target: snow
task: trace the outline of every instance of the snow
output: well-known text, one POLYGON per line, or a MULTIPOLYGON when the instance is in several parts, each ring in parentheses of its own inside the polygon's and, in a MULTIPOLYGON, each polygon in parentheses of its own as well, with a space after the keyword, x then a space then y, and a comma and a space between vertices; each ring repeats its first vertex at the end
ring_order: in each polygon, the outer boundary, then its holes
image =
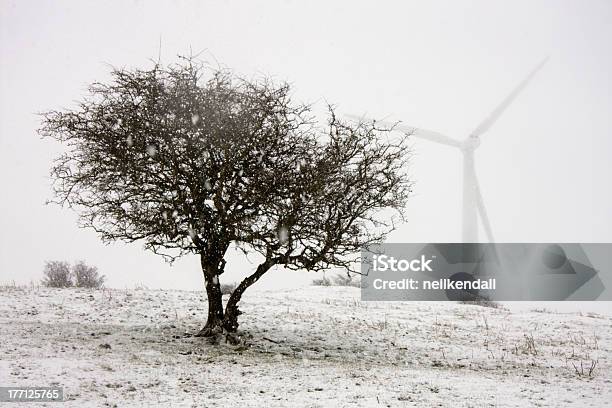
POLYGON ((188 228, 188 233, 192 240, 194 240, 197 236, 197 234, 195 230, 191 228, 188 228))
POLYGON ((150 157, 155 157, 155 156, 157 153, 157 148, 153 145, 149 144, 146 149, 147 153, 150 157))
POLYGON ((425 302, 360 302, 359 288, 317 287, 277 291, 247 290, 241 308, 242 346, 212 345, 205 339, 190 336, 202 327, 207 307, 202 292, 159 290, 108 290, 58 289, 0 286, 0 345, 0 385, 31 386, 57 384, 63 386, 69 399, 63 406, 204 406, 243 407, 412 406, 473 407, 551 406, 600 407, 612 400, 611 379, 612 317, 595 314, 568 314, 528 311, 518 313, 473 305, 425 302), (586 367, 593 360, 599 361, 592 377, 577 375, 573 365, 586 367))
POLYGON ((301 169, 307 165, 307 161, 304 159, 300 159, 296 165, 296 169, 297 171, 301 171, 301 169))
POLYGON ((280 243, 283 244, 287 243, 289 239, 289 232, 287 228, 285 227, 280 227, 277 232, 277 237, 280 243))

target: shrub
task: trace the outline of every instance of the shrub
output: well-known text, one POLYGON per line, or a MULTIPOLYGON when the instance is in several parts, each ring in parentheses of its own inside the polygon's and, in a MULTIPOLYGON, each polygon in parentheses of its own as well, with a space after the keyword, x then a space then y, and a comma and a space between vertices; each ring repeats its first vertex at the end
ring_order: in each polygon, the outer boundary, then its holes
POLYGON ((73 285, 69 263, 64 261, 47 261, 45 264, 44 270, 43 272, 45 277, 43 278, 42 283, 44 286, 57 288, 61 288, 72 287, 73 285))
POLYGON ((459 303, 469 305, 474 305, 484 307, 499 309, 506 309, 500 303, 487 299, 476 299, 474 300, 463 300, 459 301, 459 303))
POLYGON ((360 287, 361 285, 360 279, 356 278, 355 280, 352 275, 348 274, 339 274, 333 278, 333 285, 336 286, 360 287))
POLYGON ((105 275, 99 275, 97 267, 88 265, 83 261, 79 261, 73 266, 72 270, 75 281, 75 287, 86 288, 100 289, 103 285, 105 279, 105 275))
POLYGON ((332 285, 332 281, 328 278, 325 276, 324 276, 320 279, 315 279, 312 281, 312 285, 315 286, 330 286, 332 285))
POLYGON ((339 274, 332 277, 331 279, 326 277, 325 275, 320 279, 315 279, 312 281, 312 285, 317 286, 341 286, 360 287, 361 283, 359 279, 355 279, 349 274, 339 274))

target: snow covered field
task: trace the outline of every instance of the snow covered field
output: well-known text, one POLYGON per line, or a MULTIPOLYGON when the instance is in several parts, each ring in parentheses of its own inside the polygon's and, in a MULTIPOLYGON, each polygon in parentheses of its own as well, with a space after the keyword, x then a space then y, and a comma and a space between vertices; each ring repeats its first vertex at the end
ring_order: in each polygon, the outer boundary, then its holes
POLYGON ((200 292, 147 290, 109 290, 99 291, 14 287, 0 288, 0 386, 63 386, 69 400, 61 406, 220 406, 317 407, 350 406, 394 407, 405 406, 481 407, 548 406, 602 407, 612 401, 612 318, 600 315, 561 314, 544 311, 515 312, 464 304, 360 302, 357 288, 319 287, 271 292, 247 291, 242 305, 241 328, 245 333, 245 346, 211 345, 206 339, 190 337, 202 325, 207 311, 200 292), (594 360, 597 366, 588 374, 594 360))

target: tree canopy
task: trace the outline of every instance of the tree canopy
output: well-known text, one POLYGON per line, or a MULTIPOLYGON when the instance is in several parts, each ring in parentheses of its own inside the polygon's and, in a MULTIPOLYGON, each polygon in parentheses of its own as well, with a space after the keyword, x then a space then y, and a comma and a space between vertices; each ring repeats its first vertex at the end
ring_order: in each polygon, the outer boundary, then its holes
POLYGON ((350 123, 340 120, 330 105, 327 122, 321 125, 308 105, 293 103, 289 85, 265 80, 244 80, 225 70, 210 70, 203 64, 187 58, 172 66, 155 65, 150 69, 115 69, 110 83, 94 83, 75 109, 45 112, 40 133, 64 143, 68 150, 54 162, 51 172, 56 202, 73 208, 79 213, 81 226, 96 230, 104 241, 143 241, 145 248, 163 256, 168 260, 190 253, 199 255, 206 283, 209 306, 208 322, 202 333, 206 335, 222 330, 235 331, 237 327, 238 303, 243 292, 273 266, 280 265, 290 269, 316 270, 333 267, 351 268, 361 248, 381 242, 403 212, 411 187, 406 171, 409 152, 405 137, 392 139, 387 129, 379 129, 375 123, 350 123), (223 310, 218 277, 224 272, 226 252, 231 245, 263 255, 263 262, 240 283, 223 310))

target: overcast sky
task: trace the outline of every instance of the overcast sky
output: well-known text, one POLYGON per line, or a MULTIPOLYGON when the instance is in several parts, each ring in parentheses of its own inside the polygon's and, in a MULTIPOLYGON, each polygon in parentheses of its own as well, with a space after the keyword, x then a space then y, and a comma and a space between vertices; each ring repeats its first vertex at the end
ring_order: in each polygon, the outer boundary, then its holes
MULTIPOLYGON (((183 1, 60 2, 0 0, 0 181, 1 185, 0 282, 39 280, 45 259, 85 260, 98 266, 108 278, 108 287, 201 288, 202 278, 196 257, 186 258, 169 267, 161 258, 143 251, 141 244, 103 246, 94 232, 76 228, 76 216, 69 210, 43 204, 51 195, 48 173, 50 162, 63 148, 52 140, 41 140, 36 132, 40 122, 36 112, 74 106, 74 101, 84 96, 87 83, 109 79, 109 66, 148 67, 158 57, 160 40, 162 63, 174 63, 177 54, 195 53, 247 76, 266 75, 291 82, 298 101, 336 104, 340 111, 402 120, 408 124, 430 128, 456 138, 464 138, 545 55, 550 61, 484 137, 476 155, 476 167, 495 236, 498 242, 612 242, 612 44, 612 1, 366 1, 229 1, 225 2, 183 1)), ((461 239, 461 158, 457 150, 417 140, 411 173, 417 185, 408 209, 408 221, 388 239, 392 242, 453 242, 461 239)), ((314 275, 278 271, 258 284, 267 287, 305 284, 314 275)), ((223 280, 233 281, 254 266, 235 255, 223 280)))

